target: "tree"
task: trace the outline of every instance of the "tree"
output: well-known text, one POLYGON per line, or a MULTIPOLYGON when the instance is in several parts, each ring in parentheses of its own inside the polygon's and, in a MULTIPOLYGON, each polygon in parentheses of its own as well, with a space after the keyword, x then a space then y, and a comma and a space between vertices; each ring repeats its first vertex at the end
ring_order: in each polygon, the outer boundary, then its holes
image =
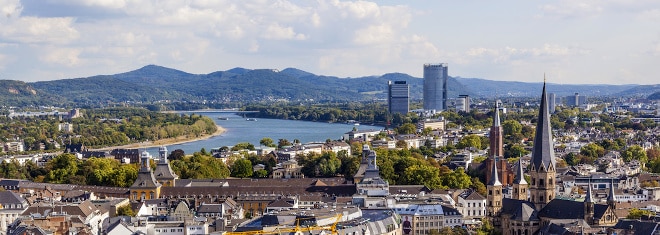
POLYGON ((234 162, 234 163, 231 168, 231 176, 233 177, 246 178, 251 177, 253 173, 252 164, 249 159, 241 158, 234 162))
POLYGON ((285 146, 290 146, 293 144, 286 139, 279 139, 277 148, 281 148, 285 146))
POLYGON ((254 172, 253 177, 256 178, 267 178, 269 175, 268 171, 264 170, 266 169, 261 169, 259 170, 254 172))
POLYGON ((132 209, 130 205, 129 203, 129 205, 125 205, 117 208, 117 216, 127 216, 134 217, 136 214, 132 209))
POLYGON ((626 217, 626 219, 639 219, 643 216, 650 216, 655 214, 652 211, 639 209, 637 208, 631 208, 629 211, 629 213, 626 217))
POLYGON ((503 136, 510 136, 523 133, 522 132, 523 125, 518 122, 519 121, 514 120, 507 120, 502 123, 503 136))
POLYGON ((334 152, 325 152, 320 158, 316 165, 321 176, 328 177, 335 176, 339 171, 342 165, 341 160, 339 160, 336 156, 334 152))
POLYGON ((517 144, 512 144, 505 146, 504 150, 504 154, 505 158, 514 158, 523 156, 528 154, 529 153, 522 145, 515 143, 517 144))
POLYGON ((185 156, 185 152, 181 149, 176 149, 169 154, 168 159, 169 160, 180 160, 184 158, 185 156))
POLYGON ((275 143, 274 145, 274 140, 271 138, 265 137, 260 140, 260 144, 264 146, 271 147, 276 147, 275 143))
POLYGON ((415 125, 415 124, 410 123, 406 123, 396 128, 396 132, 399 134, 413 134, 417 132, 417 128, 415 125))
POLYGON ((405 169, 403 173, 403 179, 405 182, 405 184, 419 184, 424 185, 431 189, 441 188, 441 181, 440 181, 438 168, 436 168, 426 165, 413 165, 405 169))
POLYGON ((66 183, 70 183, 70 180, 77 174, 79 165, 78 160, 75 155, 67 153, 57 156, 47 163, 46 168, 50 170, 46 177, 46 181, 53 183, 59 183, 61 184, 66 183))
POLYGON ((472 181, 472 188, 474 188, 478 193, 482 195, 486 195, 487 189, 487 188, 481 180, 477 177, 473 177, 471 181, 472 181))
POLYGON ((450 173, 443 176, 441 174, 442 183, 446 186, 453 189, 464 189, 469 188, 472 184, 472 179, 467 175, 462 167, 459 167, 459 168, 450 173))
POLYGON ((660 149, 653 147, 655 148, 648 149, 647 152, 647 158, 650 160, 654 160, 660 158, 660 149))
POLYGON ((471 134, 472 135, 468 135, 462 138, 457 145, 457 148, 462 149, 466 148, 470 148, 481 149, 482 146, 480 145, 482 144, 481 137, 477 135, 471 134))
POLYGON ((647 163, 648 159, 646 153, 646 152, 643 148, 638 145, 633 145, 624 150, 622 154, 622 157, 625 162, 629 162, 633 160, 637 160, 643 164, 647 163))
POLYGON ((605 155, 606 151, 603 147, 595 143, 590 143, 588 144, 583 146, 580 150, 580 154, 595 160, 596 159, 601 157, 605 155))

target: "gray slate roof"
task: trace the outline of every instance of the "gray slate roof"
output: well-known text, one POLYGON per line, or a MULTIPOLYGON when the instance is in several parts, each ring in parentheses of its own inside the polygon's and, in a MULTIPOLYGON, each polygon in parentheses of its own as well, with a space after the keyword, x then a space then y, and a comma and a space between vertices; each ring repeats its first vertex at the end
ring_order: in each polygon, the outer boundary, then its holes
POLYGON ((551 164, 553 169, 555 169, 555 157, 553 145, 552 132, 550 121, 545 83, 544 83, 536 130, 533 147, 531 164, 533 165, 533 169, 539 170, 543 168, 547 170, 551 164))

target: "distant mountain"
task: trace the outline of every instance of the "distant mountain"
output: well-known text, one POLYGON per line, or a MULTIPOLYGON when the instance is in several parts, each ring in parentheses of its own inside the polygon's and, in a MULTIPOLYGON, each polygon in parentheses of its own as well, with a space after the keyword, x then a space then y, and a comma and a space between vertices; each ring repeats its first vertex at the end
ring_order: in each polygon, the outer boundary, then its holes
MULTIPOLYGON (((202 103, 244 103, 284 99, 294 101, 302 100, 329 101, 352 101, 386 99, 388 81, 406 81, 410 86, 410 97, 416 101, 423 98, 423 79, 400 73, 390 73, 379 76, 369 76, 354 78, 346 78, 318 75, 295 68, 287 68, 283 70, 234 68, 226 71, 219 71, 206 74, 193 74, 178 70, 155 65, 147 65, 139 69, 119 74, 29 83, 17 81, 0 81, 0 102, 6 105, 52 105, 72 104, 101 105, 113 102, 149 102, 167 100, 172 101, 202 103)), ((542 83, 495 81, 476 78, 449 77, 448 83, 448 97, 453 98, 459 95, 469 95, 476 98, 517 97, 529 97, 537 96, 542 83)), ((625 96, 644 94, 649 95, 660 90, 660 85, 645 86, 631 85, 569 85, 548 83, 548 91, 564 97, 576 93, 589 96, 606 96, 610 95, 625 96)))
POLYGON ((636 85, 628 89, 618 92, 614 94, 615 96, 624 97, 644 98, 658 92, 660 92, 660 84, 655 84, 657 85, 636 85))
POLYGON ((65 99, 57 94, 45 92, 35 88, 31 85, 27 83, 21 81, 7 80, 0 80, 0 104, 10 106, 36 106, 43 105, 43 100, 49 100, 53 102, 61 102, 65 99))
MULTIPOLYGON (((458 82, 464 84, 469 84, 468 88, 475 93, 476 97, 490 98, 507 97, 531 97, 538 96, 538 92, 542 87, 542 82, 534 83, 507 81, 495 81, 477 78, 457 78, 458 82)), ((548 93, 554 93, 558 96, 568 96, 577 93, 591 97, 611 96, 612 94, 619 93, 638 85, 601 85, 579 84, 565 84, 547 83, 546 89, 548 93)))

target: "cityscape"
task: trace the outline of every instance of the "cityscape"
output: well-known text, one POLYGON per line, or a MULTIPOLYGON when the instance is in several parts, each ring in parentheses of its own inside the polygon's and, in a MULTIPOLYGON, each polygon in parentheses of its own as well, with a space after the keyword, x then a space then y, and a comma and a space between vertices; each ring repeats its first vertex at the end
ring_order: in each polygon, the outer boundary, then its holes
MULTIPOLYGON (((40 142, 29 141, 14 134, 13 140, 4 141, 1 184, 4 189, 1 230, 3 234, 278 234, 286 233, 339 234, 645 234, 658 223, 654 217, 658 204, 660 160, 657 137, 660 132, 657 99, 637 104, 594 103, 592 98, 578 94, 561 97, 547 91, 544 82, 536 105, 500 99, 486 100, 463 95, 448 98, 448 63, 423 64, 423 97, 420 104, 411 97, 407 81, 388 81, 386 105, 377 106, 388 114, 385 128, 363 129, 360 117, 340 125, 353 128, 340 138, 310 143, 264 137, 259 144, 244 142, 228 146, 206 146, 192 155, 156 142, 140 143, 158 147, 157 155, 128 145, 97 148, 102 143, 83 138, 85 120, 92 116, 102 125, 115 124, 124 127, 138 115, 169 122, 206 124, 196 136, 215 135, 228 131, 221 126, 231 118, 221 115, 215 120, 203 115, 169 113, 162 117, 130 108, 73 109, 69 111, 31 112, 14 106, 5 117, 6 126, 14 120, 54 122, 60 137, 40 142)), ((270 117, 248 107, 243 110, 219 110, 211 112, 245 113, 232 118, 256 123, 270 117)))
POLYGON ((660 4, 653 1, 568 1, 504 2, 299 0, 229 1, 48 1, 0 0, 0 235, 127 235, 246 235, 250 234, 335 235, 585 235, 660 235, 660 84, 657 78, 660 52, 660 4))

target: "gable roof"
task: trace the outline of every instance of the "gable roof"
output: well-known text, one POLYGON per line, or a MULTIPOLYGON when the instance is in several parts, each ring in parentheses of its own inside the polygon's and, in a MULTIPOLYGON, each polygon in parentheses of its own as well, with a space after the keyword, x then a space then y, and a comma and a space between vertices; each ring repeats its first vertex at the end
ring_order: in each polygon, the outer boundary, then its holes
MULTIPOLYGON (((539 211, 539 217, 542 217, 556 219, 584 219, 585 217, 584 202, 573 201, 569 200, 559 199, 552 199, 544 208, 539 211)), ((594 204, 594 218, 599 219, 603 217, 609 206, 602 204, 594 204)))
POLYGON ((25 199, 21 197, 20 196, 19 194, 9 191, 0 191, 0 205, 11 204, 23 204, 25 201, 25 199))
POLYGON ((511 219, 518 221, 538 221, 539 217, 534 205, 529 201, 513 199, 507 198, 502 199, 502 209, 501 214, 506 216, 510 216, 511 219))

